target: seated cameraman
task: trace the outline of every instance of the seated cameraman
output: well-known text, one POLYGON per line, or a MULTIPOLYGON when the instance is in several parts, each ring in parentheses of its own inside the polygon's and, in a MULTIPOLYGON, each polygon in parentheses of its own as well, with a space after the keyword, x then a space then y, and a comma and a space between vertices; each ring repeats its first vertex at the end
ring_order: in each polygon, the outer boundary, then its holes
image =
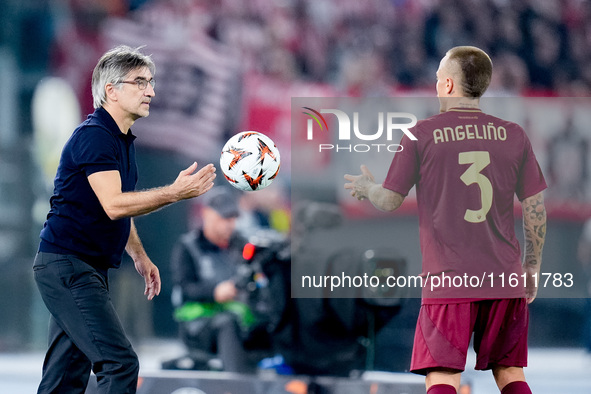
MULTIPOLYGON (((224 187, 215 187, 204 196, 202 211, 202 224, 199 228, 181 236, 173 251, 171 263, 173 286, 173 304, 175 308, 175 318, 179 324, 181 338, 191 353, 201 353, 210 356, 217 354, 223 365, 223 370, 233 372, 251 372, 255 369, 250 361, 243 343, 244 334, 254 319, 248 305, 241 301, 242 292, 236 286, 239 266, 243 263, 242 250, 245 242, 235 235, 236 218, 239 216, 238 197, 234 191, 224 187)), ((201 368, 205 367, 207 360, 199 360, 193 354, 194 361, 202 363, 201 368)))

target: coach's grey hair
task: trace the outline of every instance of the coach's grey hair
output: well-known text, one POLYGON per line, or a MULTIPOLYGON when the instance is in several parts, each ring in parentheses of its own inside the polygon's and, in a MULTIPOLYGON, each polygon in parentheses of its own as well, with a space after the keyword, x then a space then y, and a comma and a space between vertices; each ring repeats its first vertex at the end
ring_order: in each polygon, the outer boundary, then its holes
POLYGON ((92 78, 92 85, 93 105, 95 109, 102 107, 106 101, 106 95, 105 86, 109 83, 116 84, 121 82, 132 71, 140 68, 147 67, 154 76, 155 72, 155 65, 150 56, 142 54, 139 50, 144 47, 133 48, 125 45, 120 45, 110 50, 103 55, 98 62, 93 71, 92 78))

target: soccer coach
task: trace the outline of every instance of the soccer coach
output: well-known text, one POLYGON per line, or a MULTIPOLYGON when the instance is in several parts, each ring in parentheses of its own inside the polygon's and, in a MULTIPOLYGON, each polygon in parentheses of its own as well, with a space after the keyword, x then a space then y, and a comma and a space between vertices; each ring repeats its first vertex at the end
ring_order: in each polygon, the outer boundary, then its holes
POLYGON ((109 295, 107 271, 119 267, 124 250, 130 255, 138 272, 145 279, 145 294, 149 300, 160 293, 161 283, 158 269, 147 255, 138 236, 132 217, 149 213, 172 203, 202 195, 214 185, 215 169, 211 163, 197 171, 197 163, 180 172, 174 183, 167 186, 134 192, 138 177, 135 157, 134 136, 130 129, 136 120, 149 115, 150 102, 155 95, 153 78, 155 67, 151 58, 130 47, 120 45, 104 54, 95 67, 92 77, 92 90, 95 112, 77 127, 63 148, 55 180, 50 210, 40 235, 41 240, 34 264, 34 276, 43 300, 50 313, 49 341, 38 393, 85 393, 91 369, 96 374, 99 393, 136 393, 139 367, 138 358, 124 332, 109 295))

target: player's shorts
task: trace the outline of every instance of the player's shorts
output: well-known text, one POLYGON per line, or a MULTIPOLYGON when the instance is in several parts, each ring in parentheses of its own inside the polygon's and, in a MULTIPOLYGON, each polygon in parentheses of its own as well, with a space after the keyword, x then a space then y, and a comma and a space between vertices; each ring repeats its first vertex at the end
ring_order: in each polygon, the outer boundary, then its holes
POLYGON ((487 370, 495 366, 522 367, 527 366, 527 338, 529 319, 527 300, 523 299, 500 299, 448 304, 427 304, 421 306, 416 327, 410 371, 424 376, 433 368, 446 368, 462 372, 465 367, 467 353, 472 334, 474 332, 474 349, 477 355, 475 370, 487 370))

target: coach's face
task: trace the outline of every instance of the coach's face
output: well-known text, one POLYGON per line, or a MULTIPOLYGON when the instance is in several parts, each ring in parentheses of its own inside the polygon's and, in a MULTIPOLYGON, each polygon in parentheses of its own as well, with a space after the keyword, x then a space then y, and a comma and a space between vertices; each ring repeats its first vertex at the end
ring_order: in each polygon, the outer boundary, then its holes
POLYGON ((149 113, 151 99, 155 96, 155 92, 151 82, 153 77, 148 68, 142 68, 130 72, 125 79, 121 91, 120 99, 119 103, 121 107, 134 121, 142 117, 147 117, 149 113))

